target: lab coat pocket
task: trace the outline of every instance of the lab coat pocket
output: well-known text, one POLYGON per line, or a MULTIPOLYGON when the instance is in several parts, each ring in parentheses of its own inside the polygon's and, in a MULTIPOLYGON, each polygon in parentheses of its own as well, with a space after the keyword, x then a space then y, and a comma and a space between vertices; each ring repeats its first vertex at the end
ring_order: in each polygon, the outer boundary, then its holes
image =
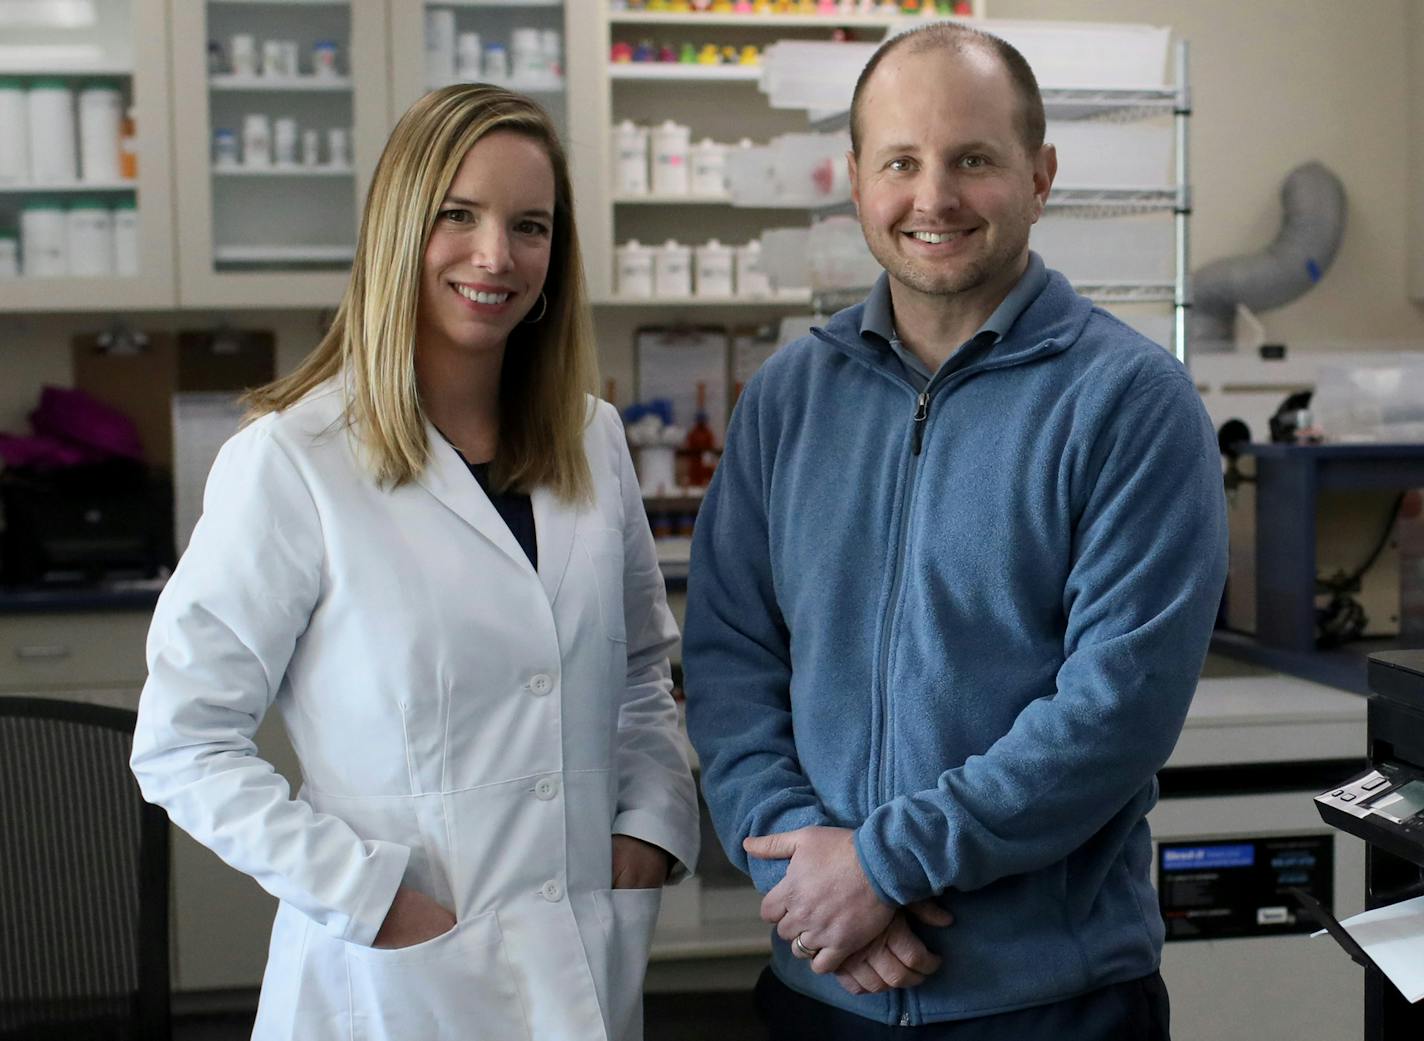
POLYGON ((600 615, 609 638, 617 643, 627 643, 627 637, 624 607, 624 568, 623 533, 616 529, 595 529, 584 532, 581 543, 589 557, 597 586, 600 615))
POLYGON ((346 963, 349 978, 353 1041, 468 1041, 504 1041, 530 1038, 527 1021, 494 911, 460 921, 443 935, 410 947, 388 950, 346 943, 346 963))
POLYGON ((608 1021, 610 1039, 614 1041, 639 1041, 642 1037, 642 993, 652 939, 661 903, 662 888, 601 890, 594 892, 595 905, 604 928, 606 939, 604 1005, 608 1021))

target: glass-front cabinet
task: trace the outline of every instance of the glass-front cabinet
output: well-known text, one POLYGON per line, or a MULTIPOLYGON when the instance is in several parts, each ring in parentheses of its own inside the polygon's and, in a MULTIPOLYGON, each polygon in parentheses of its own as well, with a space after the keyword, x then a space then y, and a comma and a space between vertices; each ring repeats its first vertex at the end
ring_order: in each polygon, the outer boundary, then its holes
POLYGON ((168 61, 165 0, 66 0, 62 2, 0 4, 0 311, 76 311, 172 307, 175 301, 172 253, 171 167, 167 99, 168 61))
MULTIPOLYGON (((564 0, 390 0, 394 90, 394 114, 397 118, 417 97, 429 90, 455 82, 485 82, 499 84, 527 95, 545 107, 565 138, 568 124, 565 64, 566 33, 564 0)), ((593 8, 596 0, 571 0, 593 8)))
POLYGON ((182 306, 336 306, 343 291, 355 249, 361 204, 390 123, 386 0, 185 0, 172 6, 178 221, 178 292, 182 306))

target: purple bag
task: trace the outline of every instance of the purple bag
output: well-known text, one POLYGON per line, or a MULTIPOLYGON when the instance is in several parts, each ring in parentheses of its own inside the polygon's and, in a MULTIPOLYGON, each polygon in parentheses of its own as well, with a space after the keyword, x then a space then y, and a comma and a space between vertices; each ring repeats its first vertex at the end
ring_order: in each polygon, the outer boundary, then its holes
POLYGON ((128 417, 80 390, 45 385, 42 389, 39 406, 29 417, 34 435, 29 437, 0 434, 0 457, 7 466, 65 467, 119 458, 143 462, 144 452, 136 427, 128 417))

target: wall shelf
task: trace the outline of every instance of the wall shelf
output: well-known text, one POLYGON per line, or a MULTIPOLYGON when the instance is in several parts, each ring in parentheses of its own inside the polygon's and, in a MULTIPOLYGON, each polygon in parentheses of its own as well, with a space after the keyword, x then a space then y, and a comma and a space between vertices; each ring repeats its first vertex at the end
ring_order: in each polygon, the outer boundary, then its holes
MULTIPOLYGON (((480 81, 513 91, 529 95, 562 95, 567 85, 563 79, 499 79, 485 78, 480 81)), ((451 85, 470 81, 458 78, 447 81, 427 81, 428 88, 432 90, 451 85)))
POLYGON ((314 7, 318 6, 333 7, 346 7, 346 0, 209 0, 210 3, 217 5, 243 6, 286 7, 314 7))
POLYGON ((209 86, 213 91, 236 92, 350 92, 353 87, 352 78, 345 76, 334 76, 320 77, 312 75, 286 76, 242 76, 227 74, 220 74, 209 77, 209 86))
POLYGON ((771 297, 744 297, 740 296, 716 297, 628 297, 612 296, 595 298, 592 305, 599 307, 675 308, 700 307, 722 307, 737 306, 761 308, 805 308, 811 304, 811 294, 807 291, 771 297))
POLYGON ((97 182, 79 181, 64 183, 47 183, 43 184, 31 183, 0 184, 0 194, 32 194, 41 195, 61 193, 70 194, 82 194, 88 192, 111 193, 117 192, 132 193, 138 190, 137 182, 125 180, 113 182, 107 181, 97 182))
POLYGON ((334 167, 329 166, 277 165, 268 167, 222 166, 213 166, 212 173, 216 177, 354 177, 354 169, 349 166, 334 167))
POLYGON ((712 83, 744 82, 753 83, 760 80, 762 69, 760 65, 707 65, 666 62, 614 63, 608 67, 609 79, 617 81, 707 82, 712 83))
POLYGON ((124 65, 80 62, 72 64, 51 61, 47 62, 3 61, 0 65, 0 76, 10 76, 74 78, 115 77, 126 78, 135 75, 132 65, 124 65))
POLYGON ((926 17, 922 15, 888 15, 754 14, 640 12, 625 11, 609 13, 610 25, 665 26, 685 27, 702 25, 719 27, 836 29, 841 28, 894 28, 926 22, 951 20, 943 16, 926 17))
POLYGON ((287 245, 230 245, 215 247, 214 260, 221 264, 261 265, 270 264, 349 264, 354 260, 355 246, 287 245))

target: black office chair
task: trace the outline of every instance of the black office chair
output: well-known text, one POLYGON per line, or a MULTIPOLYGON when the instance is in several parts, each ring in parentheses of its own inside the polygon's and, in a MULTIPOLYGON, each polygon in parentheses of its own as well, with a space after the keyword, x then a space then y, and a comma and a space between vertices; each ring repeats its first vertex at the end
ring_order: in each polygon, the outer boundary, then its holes
POLYGON ((144 803, 128 765, 136 714, 119 709, 34 697, 0 697, 0 1039, 167 1041, 171 1038, 168 948, 169 824, 163 811, 144 803))

